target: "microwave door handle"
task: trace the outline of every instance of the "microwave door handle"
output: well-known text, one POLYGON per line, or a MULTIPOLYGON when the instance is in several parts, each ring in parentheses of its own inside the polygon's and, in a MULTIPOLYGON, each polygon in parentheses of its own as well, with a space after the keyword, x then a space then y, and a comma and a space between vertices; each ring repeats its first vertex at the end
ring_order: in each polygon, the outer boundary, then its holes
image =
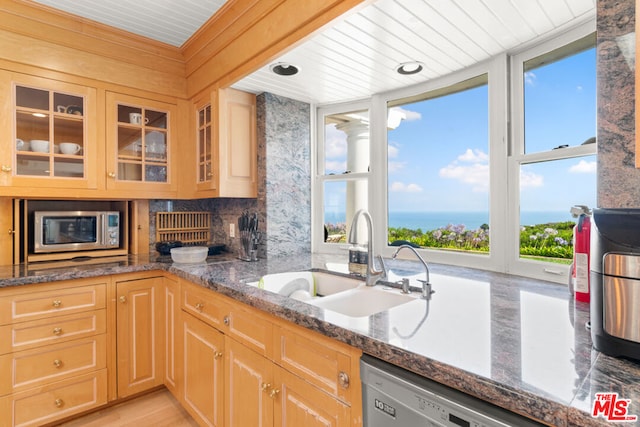
POLYGON ((100 247, 105 247, 106 245, 105 238, 106 234, 105 231, 106 221, 105 214, 100 214, 98 218, 99 222, 99 224, 97 224, 96 231, 98 235, 96 236, 96 240, 100 247))

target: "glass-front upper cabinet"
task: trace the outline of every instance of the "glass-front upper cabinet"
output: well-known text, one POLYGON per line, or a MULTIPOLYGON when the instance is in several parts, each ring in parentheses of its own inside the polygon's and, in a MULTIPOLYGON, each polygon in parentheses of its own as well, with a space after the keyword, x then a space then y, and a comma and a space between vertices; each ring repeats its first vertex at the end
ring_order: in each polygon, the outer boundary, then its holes
POLYGON ((212 145, 211 133, 212 129, 211 124, 211 105, 208 104, 198 109, 197 119, 198 133, 198 165, 197 180, 198 184, 212 181, 213 176, 212 163, 212 145))
POLYGON ((171 159, 171 142, 172 120, 175 115, 175 105, 123 95, 108 93, 107 98, 109 107, 107 119, 107 151, 108 155, 107 168, 107 189, 155 190, 160 191, 171 190, 176 188, 171 175, 172 170, 171 159))
POLYGON ((7 100, 11 99, 11 125, 12 135, 9 139, 7 148, 3 143, 2 170, 3 175, 9 175, 11 179, 4 179, 3 184, 18 186, 69 188, 95 188, 96 184, 95 173, 90 164, 89 156, 96 148, 88 144, 96 144, 94 125, 90 125, 88 117, 95 117, 95 89, 29 76, 14 74, 8 76, 3 73, 3 91, 7 89, 7 100), (50 184, 42 184, 44 178, 50 184))
POLYGON ((196 146, 197 170, 196 175, 196 197, 216 197, 251 198, 257 196, 257 164, 256 95, 229 88, 219 88, 195 102, 196 146))

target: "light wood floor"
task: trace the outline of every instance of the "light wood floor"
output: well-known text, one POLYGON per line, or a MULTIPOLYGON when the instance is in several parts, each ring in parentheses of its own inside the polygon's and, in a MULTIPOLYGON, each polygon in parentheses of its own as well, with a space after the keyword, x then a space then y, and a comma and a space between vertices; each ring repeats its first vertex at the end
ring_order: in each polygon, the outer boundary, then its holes
POLYGON ((66 427, 161 427, 197 427, 198 425, 165 388, 134 399, 59 425, 66 427))

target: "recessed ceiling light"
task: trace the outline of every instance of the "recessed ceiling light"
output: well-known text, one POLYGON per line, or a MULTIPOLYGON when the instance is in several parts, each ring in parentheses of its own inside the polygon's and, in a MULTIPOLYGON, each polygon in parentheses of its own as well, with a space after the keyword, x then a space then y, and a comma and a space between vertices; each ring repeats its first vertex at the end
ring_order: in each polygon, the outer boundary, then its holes
POLYGON ((298 67, 288 63, 280 62, 271 65, 270 70, 274 73, 283 76, 291 76, 296 74, 300 71, 298 67))
POLYGON ((412 62, 407 62, 399 64, 396 68, 397 72, 402 75, 411 75, 416 74, 422 71, 424 67, 423 68, 423 63, 416 61, 410 61, 412 62))

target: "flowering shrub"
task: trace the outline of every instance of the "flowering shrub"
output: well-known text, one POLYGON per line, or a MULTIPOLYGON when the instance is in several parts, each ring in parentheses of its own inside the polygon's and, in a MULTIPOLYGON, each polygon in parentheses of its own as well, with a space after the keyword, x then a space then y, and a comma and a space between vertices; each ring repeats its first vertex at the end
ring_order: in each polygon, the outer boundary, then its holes
MULTIPOLYGON (((407 241, 423 247, 480 252, 489 252, 489 227, 486 223, 475 229, 468 229, 462 224, 450 224, 445 227, 423 232, 420 228, 415 230, 402 227, 388 229, 388 242, 407 241)), ((563 260, 570 260, 573 256, 573 248, 572 239, 574 222, 569 221, 557 223, 541 224, 530 226, 522 226, 520 230, 520 256, 551 258, 563 260)), ((329 236, 334 236, 330 241, 334 243, 346 243, 346 224, 341 223, 337 224, 327 224, 329 236)))
MULTIPOLYGON (((403 228, 389 228, 389 242, 400 240, 405 240, 423 247, 483 252, 489 252, 489 228, 486 223, 474 230, 467 230, 463 224, 450 224, 439 229, 424 232, 420 229, 414 230, 403 228)), ((534 225, 521 227, 520 238, 520 255, 524 256, 568 259, 572 259, 573 255, 572 235, 574 223, 568 220, 567 222, 534 225)))

